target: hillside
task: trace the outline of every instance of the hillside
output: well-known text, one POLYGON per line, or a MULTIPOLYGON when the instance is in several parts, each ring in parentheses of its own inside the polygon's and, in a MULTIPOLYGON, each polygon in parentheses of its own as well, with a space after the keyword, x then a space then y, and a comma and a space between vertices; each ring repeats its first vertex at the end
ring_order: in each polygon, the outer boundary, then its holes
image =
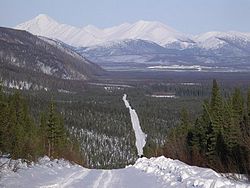
MULTIPOLYGON (((37 86, 44 85, 43 80, 58 80, 58 82, 65 80, 88 80, 104 72, 101 68, 81 56, 62 43, 58 41, 35 36, 25 31, 16 30, 7 28, 0 28, 0 56, 1 68, 0 66, 1 78, 9 87, 12 82, 11 86, 16 87, 23 81, 27 85, 37 84, 37 86)), ((32 86, 26 86, 27 90, 32 86)))

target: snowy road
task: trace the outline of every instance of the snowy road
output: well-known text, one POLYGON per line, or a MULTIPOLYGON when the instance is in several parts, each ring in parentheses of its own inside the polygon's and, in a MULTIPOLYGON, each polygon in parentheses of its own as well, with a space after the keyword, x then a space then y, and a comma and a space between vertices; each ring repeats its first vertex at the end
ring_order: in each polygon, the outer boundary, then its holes
MULTIPOLYGON (((139 158, 134 165, 128 166, 127 168, 121 169, 104 170, 88 169, 78 165, 74 165, 64 160, 55 160, 51 161, 48 157, 44 157, 36 164, 28 167, 24 164, 20 163, 20 169, 15 173, 6 166, 6 168, 2 168, 0 172, 0 187, 7 188, 86 188, 163 188, 191 188, 195 187, 204 188, 250 188, 249 184, 229 180, 223 177, 219 174, 210 169, 196 167, 187 165, 177 160, 174 160, 163 157, 153 158, 149 159, 145 158, 139 158)), ((0 158, 0 164, 5 161, 0 158)))
POLYGON ((127 96, 128 95, 124 94, 123 99, 125 106, 129 109, 131 120, 132 125, 135 133, 136 142, 136 146, 139 157, 143 155, 143 147, 144 147, 146 143, 146 139, 147 135, 143 132, 140 126, 140 124, 138 116, 135 110, 131 108, 131 107, 127 99, 126 100, 127 96))

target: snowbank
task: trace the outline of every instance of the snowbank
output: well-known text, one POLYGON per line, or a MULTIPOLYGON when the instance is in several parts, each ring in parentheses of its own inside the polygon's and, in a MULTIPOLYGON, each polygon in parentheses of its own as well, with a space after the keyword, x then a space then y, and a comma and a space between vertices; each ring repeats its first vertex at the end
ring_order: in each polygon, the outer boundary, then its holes
POLYGON ((148 159, 144 158, 138 159, 135 164, 122 169, 104 170, 88 169, 61 159, 62 160, 51 160, 47 157, 42 158, 35 164, 28 165, 20 160, 13 160, 10 165, 1 165, 8 159, 0 159, 1 173, 0 176, 0 187, 11 188, 31 188, 35 187, 46 188, 80 187, 89 188, 116 188, 120 187, 133 188, 137 188, 141 187, 146 188, 156 188, 173 187, 180 188, 184 187, 215 188, 248 188, 250 185, 246 183, 238 182, 229 180, 210 169, 196 167, 187 165, 177 160, 174 160, 163 157, 153 158, 148 159), (13 166, 11 166, 17 162, 20 168, 16 172, 12 172, 13 166))
POLYGON ((169 159, 162 156, 157 158, 149 158, 151 159, 144 158, 138 159, 133 166, 137 169, 143 170, 145 172, 157 176, 165 183, 166 187, 179 187, 177 188, 186 187, 194 187, 215 188, 229 188, 234 187, 241 188, 250 187, 249 185, 243 183, 230 180, 217 173, 211 169, 206 168, 202 168, 194 166, 190 166, 178 160, 169 159))

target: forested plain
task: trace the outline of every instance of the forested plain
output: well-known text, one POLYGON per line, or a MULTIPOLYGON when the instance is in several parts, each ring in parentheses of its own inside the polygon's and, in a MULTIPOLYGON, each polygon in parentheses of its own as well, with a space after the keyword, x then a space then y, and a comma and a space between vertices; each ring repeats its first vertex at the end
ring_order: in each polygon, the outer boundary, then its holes
MULTIPOLYGON (((245 172, 242 168, 231 165, 227 167, 220 163, 220 168, 216 169, 217 163, 211 163, 215 160, 207 156, 217 152, 213 149, 209 150, 214 144, 200 146, 196 139, 202 139, 197 136, 198 132, 195 126, 202 125, 209 127, 209 121, 202 123, 200 119, 204 116, 204 104, 211 106, 209 102, 212 94, 213 83, 212 78, 193 80, 182 79, 170 80, 161 79, 157 80, 147 80, 143 79, 139 80, 130 79, 120 82, 119 80, 97 81, 98 84, 88 83, 84 83, 84 90, 73 91, 59 90, 16 90, 3 87, 1 104, 4 108, 1 108, 1 114, 5 108, 10 114, 9 108, 18 108, 12 105, 22 106, 20 114, 25 113, 26 121, 31 123, 19 123, 14 125, 19 127, 25 125, 22 129, 27 141, 24 147, 18 148, 26 148, 31 151, 29 156, 25 150, 18 153, 10 146, 5 146, 1 145, 1 153, 8 154, 16 158, 20 157, 32 160, 42 155, 49 155, 52 157, 63 157, 92 168, 120 168, 132 163, 138 158, 135 146, 135 136, 131 125, 129 113, 125 107, 122 98, 124 93, 128 94, 128 99, 133 108, 137 111, 142 129, 147 135, 147 142, 143 153, 148 157, 162 155, 179 159, 190 164, 202 166, 208 166, 220 171, 245 172), (54 121, 58 129, 56 138, 49 137, 49 125, 54 121), (168 98, 158 98, 152 96, 159 95, 168 95, 168 93, 176 97, 168 98), (183 122, 186 117, 188 124, 183 129, 183 122), (51 151, 50 139, 54 140, 51 151), (178 151, 170 151, 175 147, 178 151), (173 138, 173 134, 178 136, 173 138), (69 155, 65 157, 65 152, 69 155), (204 160, 196 160, 196 158, 202 159, 204 160)), ((239 123, 241 127, 246 117, 246 105, 249 82, 245 79, 243 80, 236 77, 234 83, 226 79, 217 79, 220 97, 223 102, 219 105, 224 108, 228 107, 230 101, 237 91, 244 102, 241 122, 239 123)), ((1 135, 6 137, 0 140, 11 144, 10 139, 7 139, 4 131, 6 123, 1 120, 1 135)), ((212 140, 218 135, 212 131, 204 138, 212 140)), ((236 146, 230 143, 225 152, 234 152, 231 148, 236 146)), ((232 157, 226 160, 232 161, 232 157)), ((14 122, 21 121, 16 119, 14 122)), ((10 131, 9 134, 15 134, 10 131)), ((211 109, 210 113, 214 114, 211 109)))

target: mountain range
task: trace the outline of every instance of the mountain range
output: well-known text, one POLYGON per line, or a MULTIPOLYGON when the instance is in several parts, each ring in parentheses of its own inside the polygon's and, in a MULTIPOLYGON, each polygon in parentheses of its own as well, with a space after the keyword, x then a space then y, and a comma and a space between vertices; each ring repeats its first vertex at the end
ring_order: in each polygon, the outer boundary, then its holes
POLYGON ((188 48, 196 46, 207 49, 213 49, 218 48, 227 43, 227 39, 231 41, 240 39, 243 42, 250 42, 250 33, 232 32, 209 32, 194 36, 182 33, 162 23, 153 21, 144 21, 142 20, 132 24, 128 23, 124 23, 120 25, 108 28, 101 29, 91 25, 81 28, 59 23, 50 17, 44 14, 41 14, 33 19, 18 25, 14 28, 28 31, 34 34, 58 39, 70 45, 77 47, 83 47, 95 45, 104 43, 110 41, 120 41, 126 39, 140 39, 154 42, 162 46, 167 47, 175 46, 178 42, 178 48, 188 48))
POLYGON ((212 70, 212 67, 221 67, 226 70, 233 71, 250 70, 250 33, 245 33, 233 31, 225 32, 209 32, 197 35, 190 35, 182 33, 160 22, 140 21, 133 23, 124 23, 120 25, 108 28, 101 29, 91 25, 85 27, 79 28, 64 24, 59 23, 45 14, 41 14, 31 20, 20 24, 14 28, 28 31, 34 34, 62 41, 67 44, 72 46, 72 49, 96 63, 107 69, 119 66, 121 67, 142 66, 146 68, 154 66, 185 65, 196 65, 210 67, 207 69, 212 70))
POLYGON ((109 28, 101 29, 91 25, 81 28, 79 28, 64 24, 60 24, 48 16, 43 14, 41 14, 33 19, 24 23, 20 24, 15 27, 17 29, 26 30, 34 34, 58 39, 70 45, 78 47, 90 46, 103 43, 104 42, 117 40, 130 39, 138 39, 149 40, 157 43, 163 45, 177 41, 190 42, 190 39, 183 34, 159 22, 138 21, 138 22, 132 24, 126 23, 116 26, 109 28))

